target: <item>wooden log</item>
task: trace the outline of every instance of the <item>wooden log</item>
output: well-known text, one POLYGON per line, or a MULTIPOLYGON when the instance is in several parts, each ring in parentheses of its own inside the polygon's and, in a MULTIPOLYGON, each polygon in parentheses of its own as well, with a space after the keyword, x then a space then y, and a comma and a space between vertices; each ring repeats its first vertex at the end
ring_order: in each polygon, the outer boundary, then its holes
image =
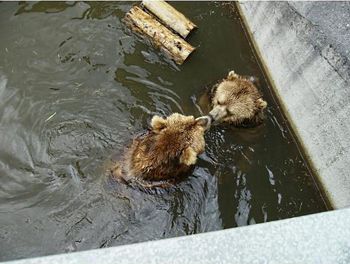
POLYGON ((196 25, 170 5, 166 2, 162 0, 156 0, 158 1, 150 0, 143 0, 141 4, 145 7, 161 20, 166 26, 172 29, 179 34, 185 39, 189 33, 196 27, 196 25))
POLYGON ((149 37, 151 41, 154 45, 162 50, 172 59, 178 64, 182 64, 195 48, 193 47, 179 36, 175 34, 168 29, 159 22, 151 15, 147 13, 137 6, 133 6, 130 10, 124 17, 124 21, 131 29, 137 33, 141 33, 149 37))

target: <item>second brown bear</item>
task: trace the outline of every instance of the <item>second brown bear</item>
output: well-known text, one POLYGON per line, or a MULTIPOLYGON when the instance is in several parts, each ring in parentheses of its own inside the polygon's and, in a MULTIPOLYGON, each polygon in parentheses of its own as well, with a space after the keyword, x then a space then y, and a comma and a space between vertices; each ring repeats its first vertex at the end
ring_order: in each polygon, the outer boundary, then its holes
POLYGON ((186 116, 176 113, 165 118, 154 116, 151 121, 151 127, 149 131, 142 136, 135 138, 129 147, 125 151, 121 160, 116 163, 111 170, 113 177, 126 182, 132 182, 136 181, 145 187, 164 186, 164 184, 172 183, 179 179, 179 177, 190 169, 190 167, 196 163, 197 156, 205 150, 204 132, 210 127, 211 122, 211 118, 207 116, 196 118, 192 116, 186 116))
POLYGON ((267 106, 267 102, 262 99, 262 95, 258 90, 251 79, 237 74, 234 71, 230 71, 226 78, 214 85, 209 94, 209 98, 212 109, 209 114, 216 123, 228 123, 236 126, 247 125, 256 125, 262 123, 264 116, 264 110, 267 106))

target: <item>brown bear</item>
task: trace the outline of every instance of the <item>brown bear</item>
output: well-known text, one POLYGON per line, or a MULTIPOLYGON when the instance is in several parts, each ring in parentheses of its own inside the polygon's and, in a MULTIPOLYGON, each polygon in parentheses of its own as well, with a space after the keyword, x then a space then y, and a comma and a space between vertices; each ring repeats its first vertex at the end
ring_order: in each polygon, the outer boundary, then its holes
POLYGON ((124 153, 121 160, 115 164, 111 170, 112 175, 115 179, 130 183, 135 182, 140 183, 142 187, 166 186, 173 184, 177 180, 196 163, 197 156, 205 150, 204 132, 210 127, 211 119, 209 116, 200 117, 195 119, 193 116, 186 116, 176 113, 164 118, 155 115, 151 121, 151 128, 143 135, 135 138, 124 153))
POLYGON ((254 84, 254 79, 238 75, 234 71, 230 71, 227 77, 215 85, 213 87, 210 92, 209 97, 212 109, 209 114, 216 123, 224 122, 238 126, 243 126, 256 125, 262 122, 264 117, 263 110, 266 108, 267 104, 262 98, 262 96, 254 84))

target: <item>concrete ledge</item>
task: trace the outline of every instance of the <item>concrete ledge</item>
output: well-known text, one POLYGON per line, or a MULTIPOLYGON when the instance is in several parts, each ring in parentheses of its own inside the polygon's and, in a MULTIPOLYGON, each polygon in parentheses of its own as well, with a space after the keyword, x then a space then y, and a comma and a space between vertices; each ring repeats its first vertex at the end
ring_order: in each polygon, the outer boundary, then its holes
POLYGON ((320 264, 324 263, 343 264, 350 262, 350 208, 334 211, 262 224, 190 236, 168 239, 110 248, 67 254, 8 262, 8 264, 41 264, 45 263, 58 264, 92 263, 96 264, 149 263, 177 263, 181 264, 190 263, 238 263, 242 264, 247 263, 297 263, 320 264))
MULTIPOLYGON (((311 162, 331 203, 334 208, 341 208, 350 205, 350 175, 349 171, 350 151, 350 84, 348 52, 345 48, 350 46, 350 39, 347 37, 347 43, 338 43, 345 40, 343 36, 350 25, 350 13, 345 11, 343 2, 297 2, 240 2, 238 6, 263 61, 275 86, 275 91, 305 150, 308 158, 311 162)), ((349 10, 350 5, 345 4, 349 10)))

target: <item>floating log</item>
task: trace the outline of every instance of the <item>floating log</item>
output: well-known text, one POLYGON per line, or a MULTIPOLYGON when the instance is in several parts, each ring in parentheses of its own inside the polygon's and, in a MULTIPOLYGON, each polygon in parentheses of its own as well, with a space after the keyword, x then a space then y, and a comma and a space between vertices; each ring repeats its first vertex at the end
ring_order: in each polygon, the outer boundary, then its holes
POLYGON ((137 6, 133 6, 128 13, 124 16, 124 21, 134 32, 141 33, 149 37, 151 41, 154 45, 162 50, 171 58, 178 64, 182 64, 195 48, 193 47, 179 36, 175 34, 168 29, 155 19, 152 15, 147 13, 137 6))
POLYGON ((179 34, 185 39, 189 33, 196 27, 196 25, 170 5, 166 2, 162 0, 156 0, 158 1, 150 0, 143 0, 142 5, 150 11, 156 16, 168 27, 172 29, 179 34))

